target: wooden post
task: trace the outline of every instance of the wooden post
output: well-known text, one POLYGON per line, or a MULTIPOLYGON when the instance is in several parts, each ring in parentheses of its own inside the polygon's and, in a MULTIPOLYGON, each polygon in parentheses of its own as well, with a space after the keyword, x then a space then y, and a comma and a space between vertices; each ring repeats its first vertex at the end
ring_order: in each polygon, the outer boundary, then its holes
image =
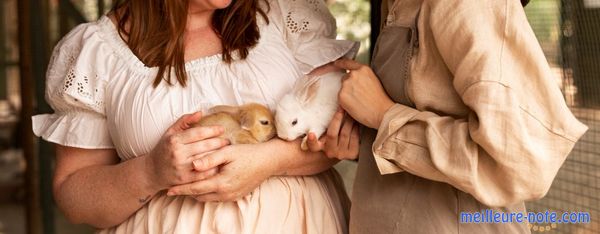
POLYGON ((86 18, 80 13, 70 0, 59 0, 59 13, 60 35, 66 35, 75 25, 87 22, 86 18))
POLYGON ((6 1, 1 1, 0 4, 0 99, 7 99, 7 75, 6 70, 7 72, 6 55, 6 34, 7 36, 5 25, 5 7, 6 1))
POLYGON ((104 4, 104 0, 97 0, 97 7, 98 11, 97 15, 99 19, 104 13, 105 8, 104 4))
POLYGON ((26 174, 26 184, 27 202, 26 206, 27 228, 27 233, 32 234, 42 233, 42 217, 39 187, 39 163, 36 157, 36 147, 33 134, 29 127, 32 120, 28 117, 33 114, 34 96, 35 98, 32 71, 32 53, 31 48, 30 15, 29 9, 31 8, 29 0, 19 0, 17 4, 18 17, 19 45, 21 97, 22 107, 21 114, 22 138, 23 150, 27 165, 26 174))
POLYGON ((371 4, 370 9, 371 31, 370 37, 371 45, 369 49, 370 54, 369 58, 369 62, 372 58, 373 52, 380 30, 381 14, 381 1, 379 0, 371 0, 370 3, 371 4))
POLYGON ((21 92, 22 108, 20 122, 24 154, 27 165, 26 176, 27 202, 27 233, 54 233, 54 221, 51 183, 52 175, 51 170, 53 151, 49 143, 43 141, 38 142, 33 134, 31 116, 40 112, 48 112, 50 109, 44 101, 44 88, 45 74, 48 58, 46 46, 47 40, 47 27, 45 19, 44 8, 48 6, 44 0, 18 0, 19 55, 20 60, 21 92), (38 152, 48 153, 38 157, 38 152))
MULTIPOLYGON (((33 114, 53 112, 45 100, 45 79, 47 67, 49 60, 49 50, 48 11, 48 0, 28 0, 33 3, 30 9, 31 13, 30 28, 32 38, 31 43, 33 57, 31 58, 32 64, 32 74, 35 100, 34 105, 33 114)), ((36 156, 39 164, 39 176, 38 174, 40 195, 42 210, 42 218, 43 233, 50 234, 55 233, 54 212, 54 205, 52 185, 52 180, 53 176, 52 167, 54 163, 54 149, 53 145, 45 141, 38 141, 36 156)), ((24 131, 28 131, 32 134, 31 124, 25 126, 24 131)), ((30 116, 26 116, 30 122, 30 116)))

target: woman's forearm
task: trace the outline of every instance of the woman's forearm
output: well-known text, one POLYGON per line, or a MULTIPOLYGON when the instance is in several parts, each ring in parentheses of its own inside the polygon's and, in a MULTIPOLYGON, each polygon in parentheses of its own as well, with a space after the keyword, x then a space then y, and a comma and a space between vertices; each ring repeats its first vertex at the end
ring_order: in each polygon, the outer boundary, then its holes
POLYGON ((65 178, 59 186, 55 186, 55 199, 58 205, 70 221, 76 223, 85 223, 100 228, 106 228, 114 226, 123 222, 140 208, 158 192, 158 189, 153 188, 147 176, 145 155, 140 157, 133 159, 114 165, 98 165, 86 167, 78 170, 65 178))
POLYGON ((299 141, 292 142, 288 142, 278 139, 274 140, 270 141, 272 153, 273 156, 278 158, 277 162, 279 162, 276 168, 275 175, 294 175, 298 176, 305 175, 313 175, 324 171, 330 168, 334 165, 339 162, 339 160, 326 157, 323 152, 313 152, 301 150, 299 141))

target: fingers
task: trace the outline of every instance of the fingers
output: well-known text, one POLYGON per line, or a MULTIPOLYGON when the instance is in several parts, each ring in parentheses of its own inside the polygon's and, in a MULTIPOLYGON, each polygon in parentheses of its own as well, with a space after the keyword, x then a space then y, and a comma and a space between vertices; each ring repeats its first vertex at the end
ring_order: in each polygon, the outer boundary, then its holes
POLYGON ((233 184, 227 181, 226 177, 220 176, 215 176, 205 180, 203 180, 188 184, 175 186, 170 188, 167 193, 168 196, 183 195, 193 195, 199 201, 207 202, 208 201, 232 201, 237 199, 244 194, 238 184, 233 184))
POLYGON ((350 143, 351 133, 354 123, 354 122, 351 117, 348 116, 344 118, 344 121, 341 129, 340 132, 338 140, 338 145, 343 149, 348 149, 348 147, 350 143))
POLYGON ((312 152, 317 152, 321 151, 324 147, 324 142, 319 140, 314 133, 310 132, 309 131, 307 145, 308 145, 308 149, 312 152))
POLYGON ((331 129, 328 129, 328 135, 324 145, 323 150, 327 156, 331 158, 344 159, 354 159, 358 156, 359 146, 359 126, 350 116, 346 116, 343 120, 338 120, 332 121, 333 128, 339 129, 339 132, 333 137, 335 130, 329 131, 331 129), (333 122, 343 122, 340 128, 337 123, 334 126, 333 122), (332 142, 329 140, 336 140, 332 142))
POLYGON ((224 128, 221 126, 209 126, 205 127, 196 127, 184 130, 182 132, 178 133, 173 136, 178 143, 184 144, 188 144, 203 140, 220 136, 224 133, 224 128))
POLYGON ((359 125, 355 122, 352 129, 349 146, 348 147, 350 159, 356 159, 359 153, 360 145, 360 132, 359 125))
POLYGON ((346 70, 355 70, 359 69, 364 65, 360 63, 349 59, 343 58, 334 62, 334 66, 346 70))
POLYGON ((203 113, 199 112, 195 112, 195 113, 183 115, 167 130, 167 133, 171 134, 188 129, 194 124, 198 122, 201 118, 203 113))
POLYGON ((199 171, 205 171, 216 167, 222 164, 228 163, 230 162, 229 155, 231 154, 224 152, 214 152, 216 153, 209 154, 202 157, 198 159, 193 160, 192 163, 194 170, 199 171))
POLYGON ((182 185, 178 185, 170 188, 167 193, 168 196, 181 195, 199 195, 213 192, 219 190, 219 182, 217 178, 213 176, 213 178, 182 185))
POLYGON ((216 167, 205 171, 199 172, 195 171, 194 174, 192 182, 193 181, 198 181, 207 179, 212 177, 219 173, 219 167, 216 167))
POLYGON ((196 157, 193 155, 202 155, 208 152, 217 150, 222 148, 230 144, 228 140, 219 138, 212 138, 204 140, 198 141, 188 144, 184 146, 186 151, 187 151, 187 155, 192 155, 192 157, 196 157))
POLYGON ((343 120, 344 115, 344 111, 340 108, 335 114, 330 123, 327 130, 326 136, 326 140, 328 144, 332 144, 337 145, 338 143, 338 137, 343 120))

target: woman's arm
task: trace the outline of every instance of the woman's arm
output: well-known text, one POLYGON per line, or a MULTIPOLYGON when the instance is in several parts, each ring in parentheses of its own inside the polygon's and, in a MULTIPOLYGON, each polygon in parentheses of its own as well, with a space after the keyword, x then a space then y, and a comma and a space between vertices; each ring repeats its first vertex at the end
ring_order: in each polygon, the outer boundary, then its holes
POLYGON ((119 164, 119 158, 114 150, 84 149, 56 145, 56 166, 53 184, 54 196, 57 204, 70 222, 77 223, 86 223, 99 228, 105 228, 113 226, 122 222, 147 202, 158 190, 149 179, 145 155, 119 164))
POLYGON ((56 167, 53 188, 56 201, 59 207, 70 221, 76 223, 86 223, 99 228, 107 228, 121 223, 134 213, 155 195, 159 191, 177 184, 184 184, 206 178, 205 174, 193 170, 192 162, 206 152, 212 151, 222 147, 228 142, 215 137, 223 133, 223 129, 219 127, 207 127, 189 128, 189 124, 197 122, 201 114, 184 115, 184 116, 168 129, 155 148, 149 153, 120 163, 115 150, 97 149, 83 149, 56 145, 56 167))
POLYGON ((383 174, 406 172, 431 180, 444 182, 472 195, 479 201, 489 206, 499 207, 543 197, 550 187, 557 172, 576 142, 587 129, 570 112, 555 81, 537 41, 528 23, 520 3, 515 1, 465 0, 461 1, 425 1, 422 12, 429 13, 426 21, 431 28, 430 34, 419 34, 431 36, 436 40, 427 46, 435 46, 453 77, 453 87, 470 111, 466 117, 446 116, 397 104, 386 107, 377 112, 363 111, 354 104, 365 98, 355 92, 362 86, 354 84, 374 78, 370 68, 342 60, 335 64, 352 71, 340 96, 341 105, 358 121, 379 129, 372 149, 379 171, 383 174))
POLYGON ((301 150, 299 141, 288 142, 280 139, 275 139, 270 141, 269 151, 268 154, 275 156, 279 152, 286 152, 278 156, 277 160, 278 164, 272 175, 278 176, 285 175, 297 176, 318 174, 330 168, 340 160, 329 158, 322 152, 310 152, 301 150))

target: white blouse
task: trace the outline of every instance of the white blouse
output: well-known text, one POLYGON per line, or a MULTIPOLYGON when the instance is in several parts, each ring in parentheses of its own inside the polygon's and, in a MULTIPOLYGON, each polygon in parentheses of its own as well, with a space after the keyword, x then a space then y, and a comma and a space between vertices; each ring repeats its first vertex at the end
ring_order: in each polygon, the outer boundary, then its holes
POLYGON ((259 16, 260 40, 245 60, 236 60, 230 65, 223 62, 220 54, 196 59, 185 64, 189 80, 187 87, 177 85, 170 86, 163 82, 156 88, 151 87, 158 68, 145 66, 132 52, 118 34, 115 26, 109 18, 103 15, 98 21, 79 25, 60 41, 54 50, 47 74, 46 89, 46 99, 56 113, 33 116, 33 129, 35 133, 48 141, 67 146, 90 149, 115 148, 123 161, 150 152, 168 127, 184 114, 207 109, 218 104, 239 105, 250 102, 264 103, 273 109, 281 96, 290 90, 295 80, 315 68, 355 51, 357 47, 354 42, 335 40, 335 22, 323 2, 311 0, 293 1, 270 1, 269 20, 268 24, 259 16))

